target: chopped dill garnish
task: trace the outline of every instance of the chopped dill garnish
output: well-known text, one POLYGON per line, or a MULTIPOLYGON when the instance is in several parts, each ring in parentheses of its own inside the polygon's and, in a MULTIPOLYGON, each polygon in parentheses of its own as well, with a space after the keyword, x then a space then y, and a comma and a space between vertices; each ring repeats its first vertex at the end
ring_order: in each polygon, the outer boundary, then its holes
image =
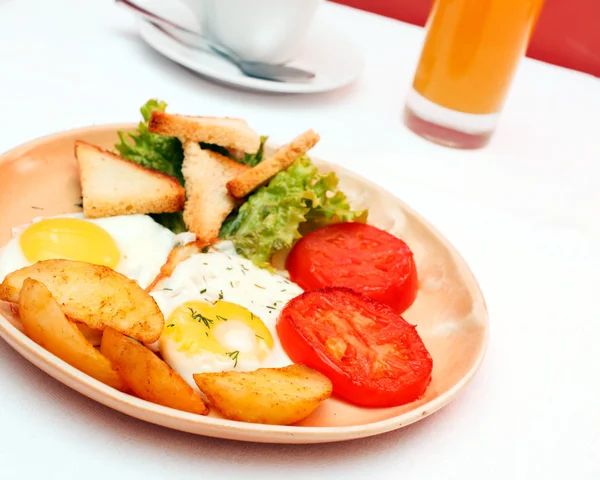
POLYGON ((210 329, 213 322, 213 320, 208 318, 197 312, 192 308, 188 306, 188 310, 189 308, 191 314, 191 318, 198 321, 199 322, 203 322, 208 329, 210 329))
POLYGON ((237 351, 227 352, 226 355, 229 356, 235 362, 234 364, 234 368, 237 366, 238 362, 239 352, 240 354, 239 350, 235 350, 237 351))

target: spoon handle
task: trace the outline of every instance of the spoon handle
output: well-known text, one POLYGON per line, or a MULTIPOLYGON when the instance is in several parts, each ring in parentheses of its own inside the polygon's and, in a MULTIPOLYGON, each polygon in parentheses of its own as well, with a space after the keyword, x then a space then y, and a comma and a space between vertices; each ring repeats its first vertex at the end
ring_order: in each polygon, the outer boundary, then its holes
MULTIPOLYGON (((161 27, 162 31, 172 36, 169 32, 165 31, 164 27, 172 28, 184 34, 189 35, 205 49, 221 55, 234 63, 239 63, 240 59, 236 54, 224 46, 216 44, 197 32, 177 24, 150 11, 135 3, 128 0, 115 0, 117 4, 120 4, 132 10, 137 14, 154 24, 161 27)), ((192 45, 187 41, 188 46, 198 47, 198 45, 192 45)), ((182 41, 179 37, 174 39, 182 41)))
POLYGON ((315 77, 314 73, 297 68, 283 65, 276 65, 260 62, 245 61, 234 52, 228 48, 212 41, 201 34, 177 24, 150 11, 130 0, 115 0, 117 4, 121 4, 149 22, 162 32, 176 41, 191 48, 200 49, 217 55, 236 65, 241 72, 247 76, 273 81, 290 81, 301 82, 308 81, 315 77))
POLYGON ((127 7, 136 12, 140 16, 145 18, 153 22, 157 22, 170 27, 175 28, 181 31, 194 35, 198 35, 197 33, 173 22, 163 17, 161 17, 146 9, 128 0, 115 0, 116 3, 127 7))

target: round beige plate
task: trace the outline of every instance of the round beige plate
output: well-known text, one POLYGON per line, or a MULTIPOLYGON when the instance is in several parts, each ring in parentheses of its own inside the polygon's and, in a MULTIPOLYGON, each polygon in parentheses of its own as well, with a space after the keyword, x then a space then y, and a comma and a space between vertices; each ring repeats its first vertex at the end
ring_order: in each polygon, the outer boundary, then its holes
MULTIPOLYGON (((150 403, 112 389, 71 367, 36 344, 23 334, 13 306, 0 302, 0 335, 21 355, 58 380, 79 392, 118 411, 149 422, 192 433, 222 438, 260 442, 287 443, 312 443, 338 441, 370 436, 408 425, 438 410, 452 400, 475 374, 482 360, 487 342, 488 329, 486 307, 478 285, 465 263, 450 244, 416 213, 389 193, 342 168, 319 161, 318 166, 323 170, 334 169, 340 178, 342 188, 350 194, 356 207, 366 206, 370 207, 370 222, 404 239, 414 251, 420 278, 420 290, 416 302, 404 315, 407 321, 415 324, 433 358, 434 365, 432 382, 420 400, 400 407, 380 409, 359 408, 331 398, 297 426, 269 426, 225 420, 212 413, 207 417, 186 413, 150 403)), ((74 141, 80 139, 111 148, 117 140, 117 130, 130 130, 133 125, 110 125, 87 128, 56 134, 30 142, 7 153, 0 157, 0 204, 3 210, 0 219, 0 246, 10 240, 10 227, 29 222, 32 218, 79 211, 80 193, 77 168, 74 157, 74 141)))

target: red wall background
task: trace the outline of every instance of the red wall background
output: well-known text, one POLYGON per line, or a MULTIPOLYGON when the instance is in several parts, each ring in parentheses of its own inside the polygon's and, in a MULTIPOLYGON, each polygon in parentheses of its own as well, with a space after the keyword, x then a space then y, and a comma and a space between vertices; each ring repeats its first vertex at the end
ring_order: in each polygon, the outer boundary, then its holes
MULTIPOLYGON (((565 67, 593 74, 600 77, 600 0, 546 0, 527 53, 529 57, 565 67)), ((421 26, 425 25, 433 0, 333 0, 334 2, 343 4, 421 26)))

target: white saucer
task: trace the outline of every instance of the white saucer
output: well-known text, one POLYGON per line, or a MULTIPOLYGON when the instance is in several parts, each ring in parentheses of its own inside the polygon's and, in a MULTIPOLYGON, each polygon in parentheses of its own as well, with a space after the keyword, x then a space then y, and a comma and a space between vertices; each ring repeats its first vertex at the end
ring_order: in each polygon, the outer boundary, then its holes
MULTIPOLYGON (((306 41, 299 55, 289 65, 313 71, 317 76, 308 83, 286 83, 263 80, 245 76, 232 64, 218 56, 188 47, 174 40, 146 21, 140 21, 140 33, 143 40, 160 53, 172 60, 200 74, 220 82, 236 87, 253 90, 286 93, 313 93, 329 91, 348 85, 356 78, 363 68, 364 62, 361 52, 351 40, 332 29, 318 13, 308 33, 306 41)), ((177 2, 158 2, 152 1, 143 6, 188 28, 199 30, 199 26, 186 6, 177 2)))

